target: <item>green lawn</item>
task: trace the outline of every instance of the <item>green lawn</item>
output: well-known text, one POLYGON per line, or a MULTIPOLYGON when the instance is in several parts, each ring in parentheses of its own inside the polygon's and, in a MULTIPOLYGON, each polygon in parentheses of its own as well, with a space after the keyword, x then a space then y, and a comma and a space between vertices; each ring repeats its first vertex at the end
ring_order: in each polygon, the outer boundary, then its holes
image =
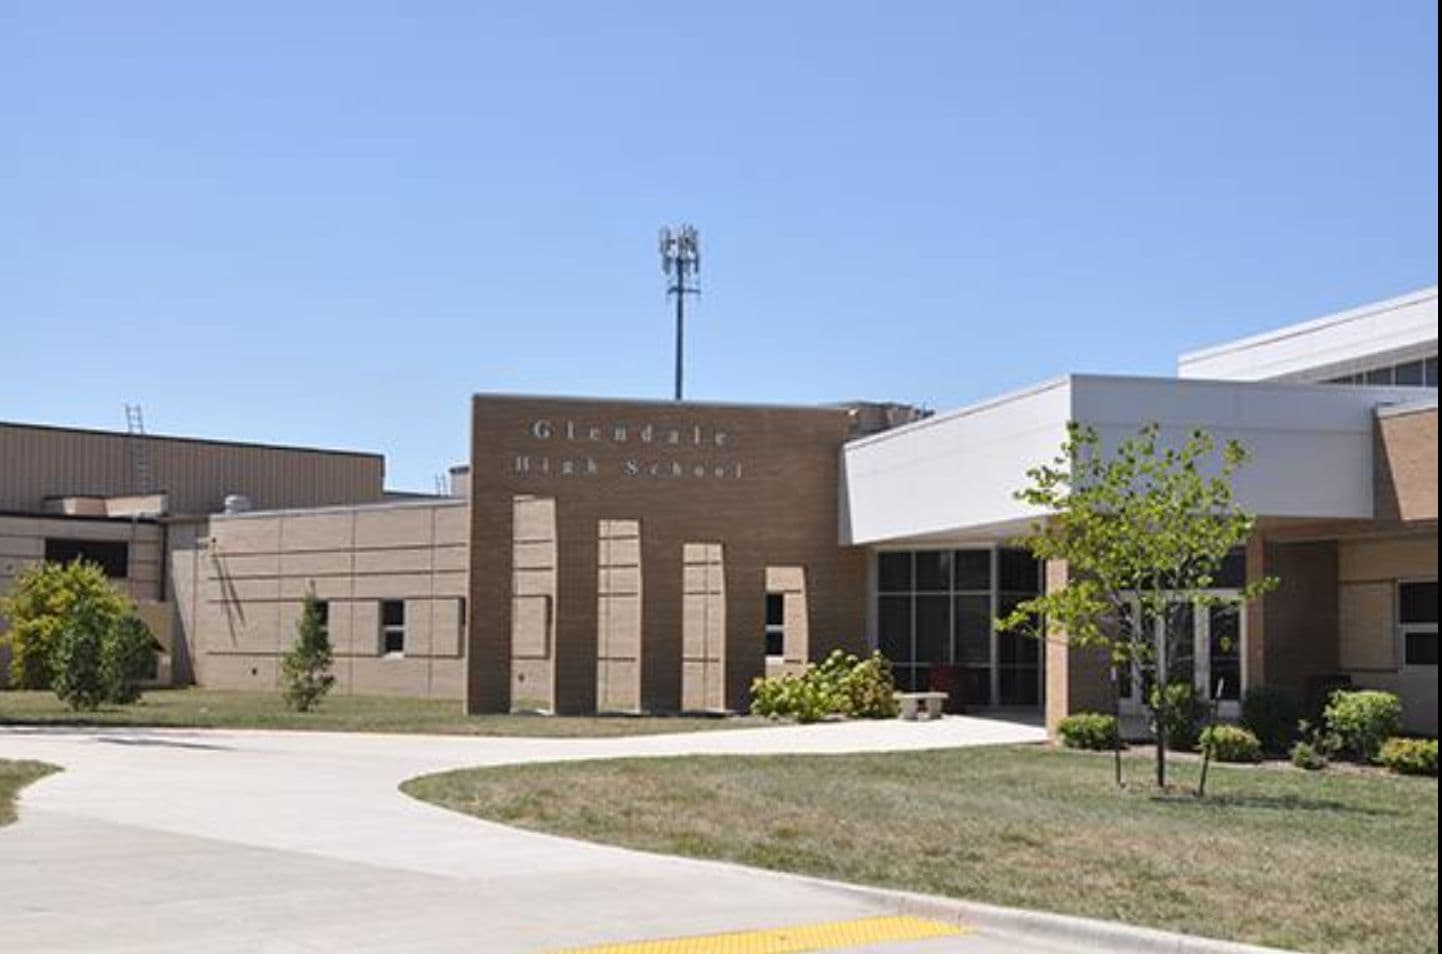
MULTIPOLYGON (((1437 951, 1437 781, 1355 773, 1310 774, 1288 767, 1214 767, 1206 801, 1183 794, 1159 795, 1149 786, 1147 756, 1128 756, 1129 789, 1114 788, 1109 758, 1036 746, 843 756, 705 757, 622 760, 465 770, 411 780, 403 787, 410 795, 467 813, 517 826, 652 851, 713 859, 1011 906, 1035 908, 1270 945, 1328 951, 1411 952, 1437 951)), ((1195 780, 1196 764, 1178 764, 1174 776, 1183 786, 1195 780)))
POLYGON ((527 715, 464 715, 460 701, 331 694, 317 712, 295 713, 286 709, 277 693, 225 691, 189 688, 149 691, 137 705, 105 706, 95 712, 73 712, 50 692, 0 691, 0 725, 135 726, 205 727, 482 735, 570 737, 603 737, 765 726, 765 719, 743 718, 602 716, 557 718, 527 715))
POLYGON ((55 766, 40 762, 23 760, 19 761, 0 758, 0 827, 15 821, 15 801, 20 790, 26 785, 58 770, 55 766))

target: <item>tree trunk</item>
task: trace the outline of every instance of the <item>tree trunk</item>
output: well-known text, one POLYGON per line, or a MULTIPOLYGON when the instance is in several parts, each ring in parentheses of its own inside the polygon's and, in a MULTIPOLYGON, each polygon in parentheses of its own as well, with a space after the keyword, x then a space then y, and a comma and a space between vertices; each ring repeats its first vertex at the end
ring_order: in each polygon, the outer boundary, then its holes
POLYGON ((1114 776, 1116 785, 1120 788, 1124 788, 1121 755, 1122 748, 1121 727, 1121 714, 1118 669, 1114 661, 1111 673, 1113 713, 1116 727, 1116 735, 1114 739, 1114 776))
POLYGON ((1156 750, 1156 782, 1159 789, 1164 789, 1166 785, 1166 753, 1165 734, 1159 722, 1157 731, 1156 750))
POLYGON ((1156 738, 1156 783, 1159 789, 1164 789, 1166 785, 1166 746, 1167 738, 1166 731, 1167 717, 1166 694, 1159 690, 1155 697, 1155 704, 1152 709, 1152 715, 1156 738))

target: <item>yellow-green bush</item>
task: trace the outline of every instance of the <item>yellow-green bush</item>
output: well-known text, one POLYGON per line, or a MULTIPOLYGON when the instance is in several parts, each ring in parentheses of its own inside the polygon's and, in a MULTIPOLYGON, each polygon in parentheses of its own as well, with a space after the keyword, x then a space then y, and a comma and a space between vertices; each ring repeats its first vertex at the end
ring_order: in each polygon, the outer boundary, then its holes
POLYGON ((753 714, 776 718, 793 718, 799 722, 814 722, 831 715, 855 718, 888 718, 897 715, 897 704, 894 698, 894 680, 890 663, 877 652, 864 660, 842 650, 834 650, 824 661, 810 667, 801 675, 788 674, 754 680, 751 689, 753 714))
POLYGON ((1394 737, 1389 739, 1382 746, 1379 753, 1379 761, 1393 772, 1410 775, 1437 775, 1438 743, 1437 739, 1427 739, 1394 737))
POLYGON ((1200 737, 1200 748, 1218 762, 1231 762, 1236 763, 1260 761, 1262 756, 1262 746, 1256 735, 1249 730, 1240 726, 1225 724, 1219 724, 1203 730, 1200 737))
POLYGON ((1118 721, 1114 716, 1095 712, 1082 712, 1065 717, 1058 723, 1057 732, 1064 746, 1070 748, 1101 751, 1115 749, 1120 742, 1120 731, 1118 721))

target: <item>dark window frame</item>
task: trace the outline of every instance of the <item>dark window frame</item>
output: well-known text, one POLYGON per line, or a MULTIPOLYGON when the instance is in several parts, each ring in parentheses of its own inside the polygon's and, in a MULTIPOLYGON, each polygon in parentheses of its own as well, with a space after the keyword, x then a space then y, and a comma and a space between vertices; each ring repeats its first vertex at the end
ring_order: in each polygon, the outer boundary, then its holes
POLYGON ((764 643, 765 655, 772 659, 781 659, 785 657, 785 639, 786 635, 785 614, 785 604, 786 594, 782 592, 767 592, 765 596, 764 631, 764 643), (773 616, 773 610, 778 611, 773 616))
POLYGON ((128 579, 130 556, 130 542, 123 540, 92 540, 64 537, 46 537, 44 543, 46 562, 68 564, 81 560, 98 565, 109 579, 128 579))
POLYGON ((402 599, 380 600, 380 647, 381 655, 391 657, 405 656, 405 642, 406 622, 405 601, 402 599))
POLYGON ((1402 666, 1407 667, 1434 667, 1438 665, 1438 582, 1435 578, 1402 580, 1397 581, 1397 620, 1402 666))

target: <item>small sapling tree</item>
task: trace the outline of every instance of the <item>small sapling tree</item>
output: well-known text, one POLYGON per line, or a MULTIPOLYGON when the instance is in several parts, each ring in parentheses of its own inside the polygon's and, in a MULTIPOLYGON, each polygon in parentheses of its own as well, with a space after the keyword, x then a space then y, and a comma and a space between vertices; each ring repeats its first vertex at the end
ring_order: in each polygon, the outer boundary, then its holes
POLYGON ((1220 595, 1212 588, 1228 552, 1245 544, 1254 529, 1254 518, 1234 502, 1231 478, 1246 461, 1247 451, 1235 440, 1218 447, 1209 433, 1194 429, 1178 447, 1164 446, 1153 423, 1106 451, 1093 428, 1072 423, 1058 458, 1026 472, 1031 485, 1015 494, 1019 500, 1048 512, 1021 541, 1038 559, 1065 562, 1068 584, 1018 605, 998 626, 1104 653, 1112 668, 1113 693, 1119 679, 1138 671, 1147 690, 1142 695, 1156 735, 1156 782, 1165 788, 1168 735, 1185 715, 1180 709, 1192 703, 1189 683, 1178 686, 1176 661, 1192 656, 1193 613, 1224 604, 1241 608, 1276 584, 1274 578, 1256 577, 1237 590, 1220 595))
POLYGON ((295 642, 282 661, 283 696, 288 707, 299 712, 309 712, 317 707, 336 681, 330 670, 333 658, 332 648, 329 640, 325 608, 312 589, 305 596, 295 642))

